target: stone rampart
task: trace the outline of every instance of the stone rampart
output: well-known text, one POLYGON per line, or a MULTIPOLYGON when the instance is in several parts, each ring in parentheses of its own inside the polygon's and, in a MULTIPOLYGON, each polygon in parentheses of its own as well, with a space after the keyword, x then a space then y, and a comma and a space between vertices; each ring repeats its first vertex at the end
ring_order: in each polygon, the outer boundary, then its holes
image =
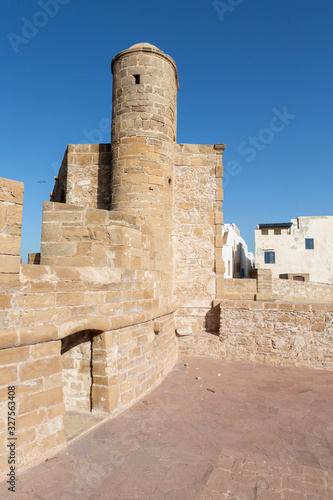
MULTIPOLYGON (((8 385, 16 387, 17 441, 17 465, 22 467, 39 458, 52 453, 65 443, 63 416, 66 409, 89 409, 101 412, 116 413, 127 407, 158 383, 172 367, 177 357, 177 346, 174 335, 174 317, 175 303, 158 307, 159 300, 150 297, 138 282, 133 281, 133 272, 101 268, 22 265, 20 274, 21 288, 10 293, 0 293, 1 316, 0 321, 0 407, 2 423, 6 421, 8 385), (87 334, 91 340, 83 363, 73 363, 77 356, 75 349, 68 350, 68 344, 77 333, 82 350, 87 334), (92 369, 92 379, 85 385, 83 380, 88 380, 92 369), (68 404, 76 394, 75 403, 68 404)), ((7 430, 4 424, 0 431, 0 476, 7 471, 6 441, 7 430)))
POLYGON ((21 202, 24 185, 1 179, 3 198, 0 202, 4 263, 0 284, 0 411, 2 424, 0 428, 0 477, 8 472, 7 436, 8 387, 15 387, 17 456, 16 466, 20 468, 52 454, 65 445, 64 412, 71 409, 116 414, 130 405, 161 381, 177 360, 177 343, 175 338, 174 315, 176 308, 172 293, 173 276, 170 272, 170 245, 165 245, 166 234, 161 228, 150 226, 145 217, 61 203, 44 202, 41 253, 41 265, 20 265, 20 240, 22 203, 13 203, 15 189, 21 202), (15 255, 14 267, 10 266, 12 257, 11 252, 15 255), (16 243, 12 251, 6 242, 16 243))
POLYGON ((277 294, 277 298, 281 301, 309 303, 324 303, 333 304, 333 285, 322 283, 317 283, 309 281, 303 281, 305 282, 282 279, 273 279, 273 289, 277 294))
POLYGON ((260 302, 222 301, 221 306, 220 338, 223 348, 223 355, 228 358, 269 364, 298 366, 328 369, 333 369, 333 355, 332 351, 333 335, 333 305, 279 303, 275 302, 260 302))
POLYGON ((212 308, 213 300, 223 297, 222 216, 222 156, 225 145, 176 145, 178 73, 172 58, 150 44, 140 43, 116 55, 110 64, 113 76, 111 144, 68 144, 49 202, 44 203, 43 209, 40 263, 20 266, 20 235, 23 195, 23 184, 0 179, 0 382, 1 386, 0 475, 9 471, 6 462, 6 408, 7 386, 15 386, 17 407, 17 466, 22 467, 53 452, 65 442, 63 415, 69 409, 114 414, 126 408, 158 383, 176 362, 178 347, 175 334, 176 297, 182 304, 177 324, 218 331, 219 319, 218 308, 212 308))
POLYGON ((224 286, 224 298, 228 300, 255 300, 257 289, 257 281, 254 279, 225 279, 224 286))

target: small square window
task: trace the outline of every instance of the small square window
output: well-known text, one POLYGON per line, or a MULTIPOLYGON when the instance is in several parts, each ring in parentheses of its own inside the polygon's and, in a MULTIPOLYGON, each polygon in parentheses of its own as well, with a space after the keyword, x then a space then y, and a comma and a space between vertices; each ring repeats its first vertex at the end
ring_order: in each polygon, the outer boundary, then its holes
POLYGON ((305 249, 314 249, 314 239, 312 238, 306 238, 305 241, 305 249))
POLYGON ((275 251, 265 251, 264 254, 265 264, 275 264, 275 251))
POLYGON ((281 235, 281 229, 274 229, 274 235, 281 235))
POLYGON ((261 234, 264 235, 268 235, 268 229, 261 229, 261 234))

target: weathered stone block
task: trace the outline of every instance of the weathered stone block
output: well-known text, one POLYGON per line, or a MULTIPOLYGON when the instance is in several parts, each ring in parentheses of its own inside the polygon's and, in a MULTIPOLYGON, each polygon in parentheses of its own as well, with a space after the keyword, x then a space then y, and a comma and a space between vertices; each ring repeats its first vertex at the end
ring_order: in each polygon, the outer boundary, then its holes
POLYGON ((22 205, 23 203, 24 184, 21 182, 11 180, 2 178, 0 178, 0 202, 9 202, 22 205))
POLYGON ((4 231, 5 230, 7 221, 6 220, 6 204, 0 202, 0 233, 4 231))
POLYGON ((19 407, 23 411, 19 413, 27 413, 31 412, 40 408, 47 408, 61 404, 63 401, 63 393, 61 387, 56 387, 34 394, 25 396, 20 398, 19 407))
POLYGON ((15 236, 4 234, 0 234, 0 250, 1 254, 10 255, 20 255, 20 252, 21 240, 20 236, 15 236))
POLYGON ((219 188, 216 191, 216 200, 219 201, 223 201, 223 189, 219 188))
POLYGON ((9 365, 15 365, 22 362, 26 361, 29 357, 29 349, 28 345, 27 346, 15 348, 0 350, 0 366, 9 365))
POLYGON ((22 205, 15 205, 9 204, 7 207, 7 224, 6 233, 8 234, 20 236, 21 235, 22 213, 22 205))
POLYGON ((39 412, 38 410, 31 411, 33 412, 18 415, 17 420, 18 428, 23 429, 29 429, 29 428, 38 426, 39 424, 43 422, 44 416, 43 412, 39 412))
POLYGON ((223 237, 221 236, 216 236, 215 239, 215 246, 218 248, 222 248, 223 246, 223 237))
POLYGON ((0 255, 0 273, 10 274, 19 273, 20 267, 20 257, 18 256, 14 256, 0 255))
POLYGON ((50 242, 43 242, 42 240, 41 247, 41 257, 53 257, 51 256, 58 257, 70 257, 76 255, 76 244, 73 242, 64 242, 60 243, 50 242))
POLYGON ((49 222, 43 221, 42 228, 42 237, 41 235, 42 242, 58 242, 60 241, 61 229, 60 222, 49 222))
POLYGON ((217 224, 222 225, 223 223, 223 213, 221 212, 216 212, 215 215, 215 224, 217 224))
POLYGON ((44 378, 57 373, 61 373, 62 366, 60 356, 52 356, 52 357, 44 359, 35 360, 34 362, 26 362, 20 363, 19 370, 20 381, 24 382, 25 381, 38 378, 42 373, 44 378))
POLYGON ((55 339, 57 334, 56 327, 52 324, 47 325, 41 325, 30 327, 23 328, 19 330, 20 341, 22 345, 28 345, 32 344, 45 342, 50 341, 55 339))
POLYGON ((12 365, 8 366, 0 366, 0 386, 16 385, 18 381, 18 369, 17 365, 12 365))
POLYGON ((10 308, 11 304, 11 295, 5 294, 0 294, 0 309, 6 309, 10 308))
POLYGON ((85 215, 85 220, 86 224, 98 225, 107 223, 108 215, 107 211, 103 210, 89 209, 87 209, 85 215))

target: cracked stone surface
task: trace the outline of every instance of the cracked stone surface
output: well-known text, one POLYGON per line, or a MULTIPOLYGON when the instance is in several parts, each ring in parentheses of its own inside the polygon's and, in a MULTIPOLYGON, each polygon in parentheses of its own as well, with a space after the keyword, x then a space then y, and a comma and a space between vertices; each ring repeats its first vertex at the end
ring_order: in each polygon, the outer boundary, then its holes
POLYGON ((15 495, 7 491, 6 483, 0 483, 0 498, 43 500, 104 500, 108 499, 131 500, 224 500, 316 500, 333 499, 333 372, 308 369, 247 364, 242 362, 188 357, 182 356, 174 369, 160 386, 121 415, 103 422, 85 434, 71 441, 66 449, 48 461, 19 474, 15 495))

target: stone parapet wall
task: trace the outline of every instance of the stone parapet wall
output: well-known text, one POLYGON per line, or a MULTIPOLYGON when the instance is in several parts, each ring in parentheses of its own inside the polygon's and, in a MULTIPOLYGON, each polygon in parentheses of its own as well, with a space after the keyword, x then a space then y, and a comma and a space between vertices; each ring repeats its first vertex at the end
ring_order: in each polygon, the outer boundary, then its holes
POLYGON ((259 363, 333 369, 333 355, 332 351, 333 337, 333 305, 276 303, 222 301, 221 306, 220 338, 223 348, 224 356, 233 359, 237 359, 259 363))
POLYGON ((22 223, 23 201, 24 186, 23 183, 6 179, 0 178, 0 286, 5 287, 9 290, 19 285, 19 281, 18 276, 20 268, 21 227, 22 223))
MULTIPOLYGON (((0 368, 1 420, 5 422, 7 399, 7 385, 15 386, 18 429, 17 466, 23 467, 52 454, 66 443, 62 418, 66 409, 116 413, 126 408, 158 383, 172 367, 177 358, 177 344, 175 339, 174 314, 177 305, 173 302, 170 245, 165 247, 166 234, 161 229, 148 224, 144 217, 135 217, 127 214, 65 204, 45 202, 43 216, 43 230, 41 250, 41 265, 22 265, 15 269, 16 287, 8 290, 8 283, 0 283, 0 368), (70 344, 72 335, 76 335, 77 344, 70 344)), ((6 474, 8 465, 5 445, 6 429, 4 424, 0 429, 0 476, 6 474)))
POLYGON ((178 348, 174 333, 174 314, 168 314, 152 320, 112 331, 108 331, 97 337, 95 344, 95 370, 94 383, 92 389, 92 405, 96 410, 108 413, 116 414, 123 410, 158 384, 172 368, 178 357, 178 348))
POLYGON ((67 148, 62 163, 51 197, 51 201, 84 206, 92 208, 108 209, 110 204, 111 155, 111 144, 70 144, 67 148))
POLYGON ((79 331, 95 328, 105 330, 118 328, 146 321, 155 316, 167 314, 176 309, 175 302, 159 306, 159 299, 151 297, 139 282, 132 280, 133 274, 104 268, 75 268, 26 265, 21 265, 21 289, 10 294, 0 292, 0 349, 22 345, 26 345, 58 339, 79 331))
MULTIPOLYGON (((0 300, 1 313, 0 320, 0 347, 5 347, 3 343, 10 331, 12 335, 12 346, 18 342, 22 343, 22 339, 29 338, 28 330, 25 334, 22 329, 27 328, 41 329, 45 335, 56 329, 55 325, 70 319, 87 315, 125 314, 135 310, 133 303, 133 283, 129 281, 121 283, 122 274, 120 270, 116 271, 102 268, 77 268, 22 265, 20 274, 21 288, 11 293, 0 293, 0 300)), ((147 307, 153 304, 152 302, 147 302, 147 307)))
POLYGON ((273 289, 277 294, 277 298, 281 301, 309 303, 324 303, 333 304, 333 285, 322 283, 317 283, 309 281, 303 281, 305 282, 282 279, 273 279, 273 289))
POLYGON ((224 298, 227 300, 255 300, 255 296, 257 291, 257 283, 256 279, 225 279, 224 284, 224 298))
MULTIPOLYGON (((84 267, 89 266, 114 268, 126 263, 118 261, 116 254, 120 247, 126 246, 136 248, 141 247, 141 234, 139 234, 139 227, 135 225, 137 218, 123 215, 120 220, 112 220, 113 212, 81 206, 60 203, 44 202, 43 208, 41 252, 41 264, 46 265, 84 267)), ((131 262, 126 262, 127 267, 131 262)))
POLYGON ((16 469, 30 463, 39 458, 53 453, 65 444, 65 434, 63 420, 63 415, 65 410, 63 399, 61 369, 60 341, 56 341, 34 345, 29 345, 0 350, 0 415, 1 419, 0 438, 0 477, 8 472, 7 424, 8 404, 8 387, 15 387, 15 412, 16 462, 16 469))
MULTIPOLYGON (((64 340, 40 339, 40 342, 29 345, 28 342, 36 342, 36 338, 26 339, 24 345, 0 350, 0 414, 2 424, 0 428, 0 478, 8 472, 7 434, 8 386, 15 386, 16 420, 16 467, 22 468, 43 457, 50 456, 66 444, 63 417, 70 393, 70 384, 74 384, 75 401, 69 407, 73 409, 89 409, 90 404, 93 411, 116 414, 128 407, 160 382, 176 362, 178 354, 174 333, 174 312, 165 314, 166 310, 155 310, 153 314, 144 313, 139 316, 127 316, 127 326, 123 316, 120 321, 107 324, 111 329, 97 333, 101 326, 98 322, 88 325, 94 330, 93 345, 91 360, 87 350, 86 335, 82 335, 81 347, 86 355, 84 360, 82 355, 76 368, 70 361, 78 358, 78 352, 68 355, 69 351, 61 355, 64 342, 71 343, 68 334, 64 340), (91 369, 92 374, 91 387, 84 391, 91 369), (72 378, 68 375, 72 369, 72 378)), ((73 322, 67 331, 69 335, 75 327, 73 322)))
POLYGON ((175 339, 174 314, 177 305, 169 300, 160 301, 160 297, 154 297, 153 274, 147 288, 143 287, 145 271, 120 268, 21 265, 19 276, 20 288, 0 294, 0 405, 2 426, 0 430, 0 476, 7 473, 6 434, 7 386, 16 386, 16 413, 18 429, 17 464, 20 468, 52 454, 65 444, 63 417, 66 403, 68 409, 100 411, 108 413, 117 413, 136 401, 138 397, 155 386, 173 365, 177 358, 177 344, 175 339), (77 347, 69 339, 77 334, 77 347), (76 398, 73 402, 72 389, 76 398))
POLYGON ((151 224, 148 217, 136 217, 116 211, 109 211, 58 203, 44 202, 42 229, 41 258, 41 265, 105 267, 112 270, 121 270, 127 284, 130 279, 132 285, 138 287, 146 298, 159 299, 161 304, 172 300, 173 284, 174 279, 173 270, 173 253, 168 232, 158 225, 151 224))

